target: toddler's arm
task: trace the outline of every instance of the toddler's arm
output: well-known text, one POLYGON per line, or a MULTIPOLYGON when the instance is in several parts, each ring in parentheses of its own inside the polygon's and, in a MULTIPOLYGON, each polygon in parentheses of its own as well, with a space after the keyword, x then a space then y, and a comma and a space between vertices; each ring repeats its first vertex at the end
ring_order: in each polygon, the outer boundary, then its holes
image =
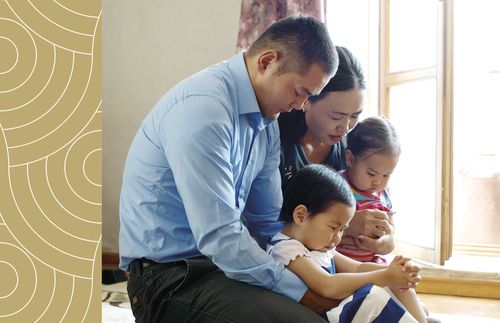
POLYGON ((352 294, 358 289, 364 285, 371 283, 381 287, 392 286, 396 288, 407 288, 411 280, 409 273, 403 271, 403 264, 410 259, 400 257, 388 266, 373 267, 374 270, 362 272, 357 272, 357 270, 342 270, 345 269, 357 269, 362 264, 336 253, 336 267, 340 273, 331 275, 315 263, 308 256, 299 257, 289 263, 287 267, 301 278, 311 290, 324 297, 336 299, 343 299, 352 294), (344 257, 352 261, 348 264, 343 264, 344 257))

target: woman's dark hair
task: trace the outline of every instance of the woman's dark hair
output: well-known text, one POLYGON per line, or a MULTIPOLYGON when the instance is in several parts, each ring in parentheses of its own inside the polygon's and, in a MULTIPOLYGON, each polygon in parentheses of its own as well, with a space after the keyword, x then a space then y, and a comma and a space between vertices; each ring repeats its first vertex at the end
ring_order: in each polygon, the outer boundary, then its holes
POLYGON ((323 23, 311 17, 295 15, 280 20, 274 23, 257 38, 250 47, 247 52, 249 56, 255 56, 263 50, 272 49, 276 49, 283 60, 282 69, 277 72, 282 73, 292 71, 301 74, 305 74, 314 63, 319 64, 326 74, 333 75, 338 67, 338 57, 326 27, 323 23))
MULTIPOLYGON (((315 102, 319 101, 326 96, 329 92, 346 91, 357 88, 366 89, 366 80, 360 63, 348 49, 344 47, 336 46, 339 59, 339 65, 336 74, 330 80, 319 95, 309 97, 310 102, 315 102)), ((293 110, 289 112, 280 114, 278 119, 282 141, 295 142, 299 141, 305 134, 307 129, 304 112, 299 110, 293 110)))
POLYGON ((378 116, 373 116, 365 119, 359 122, 355 128, 347 135, 347 149, 349 149, 355 157, 360 156, 368 152, 375 153, 383 153, 390 154, 394 156, 399 156, 401 152, 400 142, 395 129, 388 119, 378 116))
POLYGON ((279 219, 285 223, 293 222, 293 213, 296 207, 301 204, 305 205, 312 216, 313 215, 322 212, 335 203, 342 203, 352 207, 356 204, 350 187, 343 177, 329 167, 321 164, 311 164, 298 171, 292 178, 286 188, 284 195, 284 200, 279 219))

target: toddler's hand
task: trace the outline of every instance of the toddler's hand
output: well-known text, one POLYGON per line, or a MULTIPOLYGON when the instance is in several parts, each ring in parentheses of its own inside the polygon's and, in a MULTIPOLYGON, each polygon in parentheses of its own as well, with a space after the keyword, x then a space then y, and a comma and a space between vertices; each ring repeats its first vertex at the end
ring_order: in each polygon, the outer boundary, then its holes
POLYGON ((409 277, 408 288, 416 288, 418 284, 421 280, 421 276, 419 275, 420 269, 421 268, 416 265, 415 265, 410 261, 408 261, 403 264, 403 271, 409 274, 409 277))
POLYGON ((405 258, 401 256, 396 256, 393 260, 389 265, 387 269, 390 278, 389 286, 402 290, 416 287, 421 278, 418 274, 419 268, 416 266, 412 266, 410 262, 410 258, 405 258))

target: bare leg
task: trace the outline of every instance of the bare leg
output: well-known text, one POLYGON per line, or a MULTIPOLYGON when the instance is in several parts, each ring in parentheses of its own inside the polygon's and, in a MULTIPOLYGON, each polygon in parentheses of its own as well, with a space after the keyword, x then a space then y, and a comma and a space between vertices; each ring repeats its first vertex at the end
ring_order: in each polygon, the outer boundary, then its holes
POLYGON ((392 292, 396 297, 417 321, 421 323, 427 323, 426 316, 427 316, 420 302, 417 297, 416 293, 414 289, 409 289, 405 291, 400 291, 396 289, 391 289, 392 292))

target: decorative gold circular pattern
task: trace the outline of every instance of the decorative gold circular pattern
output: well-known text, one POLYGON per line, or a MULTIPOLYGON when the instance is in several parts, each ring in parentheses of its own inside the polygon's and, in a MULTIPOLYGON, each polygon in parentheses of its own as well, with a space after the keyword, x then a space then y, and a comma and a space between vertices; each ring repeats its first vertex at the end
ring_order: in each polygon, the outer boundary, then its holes
MULTIPOLYGON (((32 299, 36 288, 37 280, 36 270, 28 254, 20 248, 12 244, 4 243, 0 243, 0 259, 1 263, 8 266, 10 270, 8 277, 16 279, 13 289, 9 290, 4 296, 0 298, 0 319, 11 316, 23 310, 32 299), (13 270, 15 275, 11 275, 13 270)), ((7 286, 12 285, 12 282, 7 282, 7 286)))
POLYGON ((101 14, 100 1, 84 0, 0 0, 0 251, 0 322, 100 322, 101 190, 101 110, 100 75, 101 67, 100 42, 101 14))
POLYGON ((0 277, 2 277, 3 284, 0 287, 0 299, 10 297, 17 288, 19 281, 17 272, 15 268, 10 264, 4 261, 0 261, 0 277))
POLYGON ((0 53, 2 53, 2 60, 0 60, 0 74, 4 74, 10 72, 14 68, 18 61, 18 53, 17 48, 12 41, 5 37, 0 37, 0 53))
POLYGON ((83 172, 88 182, 96 186, 101 187, 102 176, 101 172, 102 156, 102 149, 95 149, 88 154, 85 158, 83 168, 83 172))
POLYGON ((16 49, 16 64, 7 70, 2 70, 3 74, 0 74, 0 93, 7 93, 15 90, 22 86, 33 73, 37 56, 36 49, 36 45, 32 37, 24 26, 16 21, 8 18, 0 18, 0 37, 10 42, 16 49))

